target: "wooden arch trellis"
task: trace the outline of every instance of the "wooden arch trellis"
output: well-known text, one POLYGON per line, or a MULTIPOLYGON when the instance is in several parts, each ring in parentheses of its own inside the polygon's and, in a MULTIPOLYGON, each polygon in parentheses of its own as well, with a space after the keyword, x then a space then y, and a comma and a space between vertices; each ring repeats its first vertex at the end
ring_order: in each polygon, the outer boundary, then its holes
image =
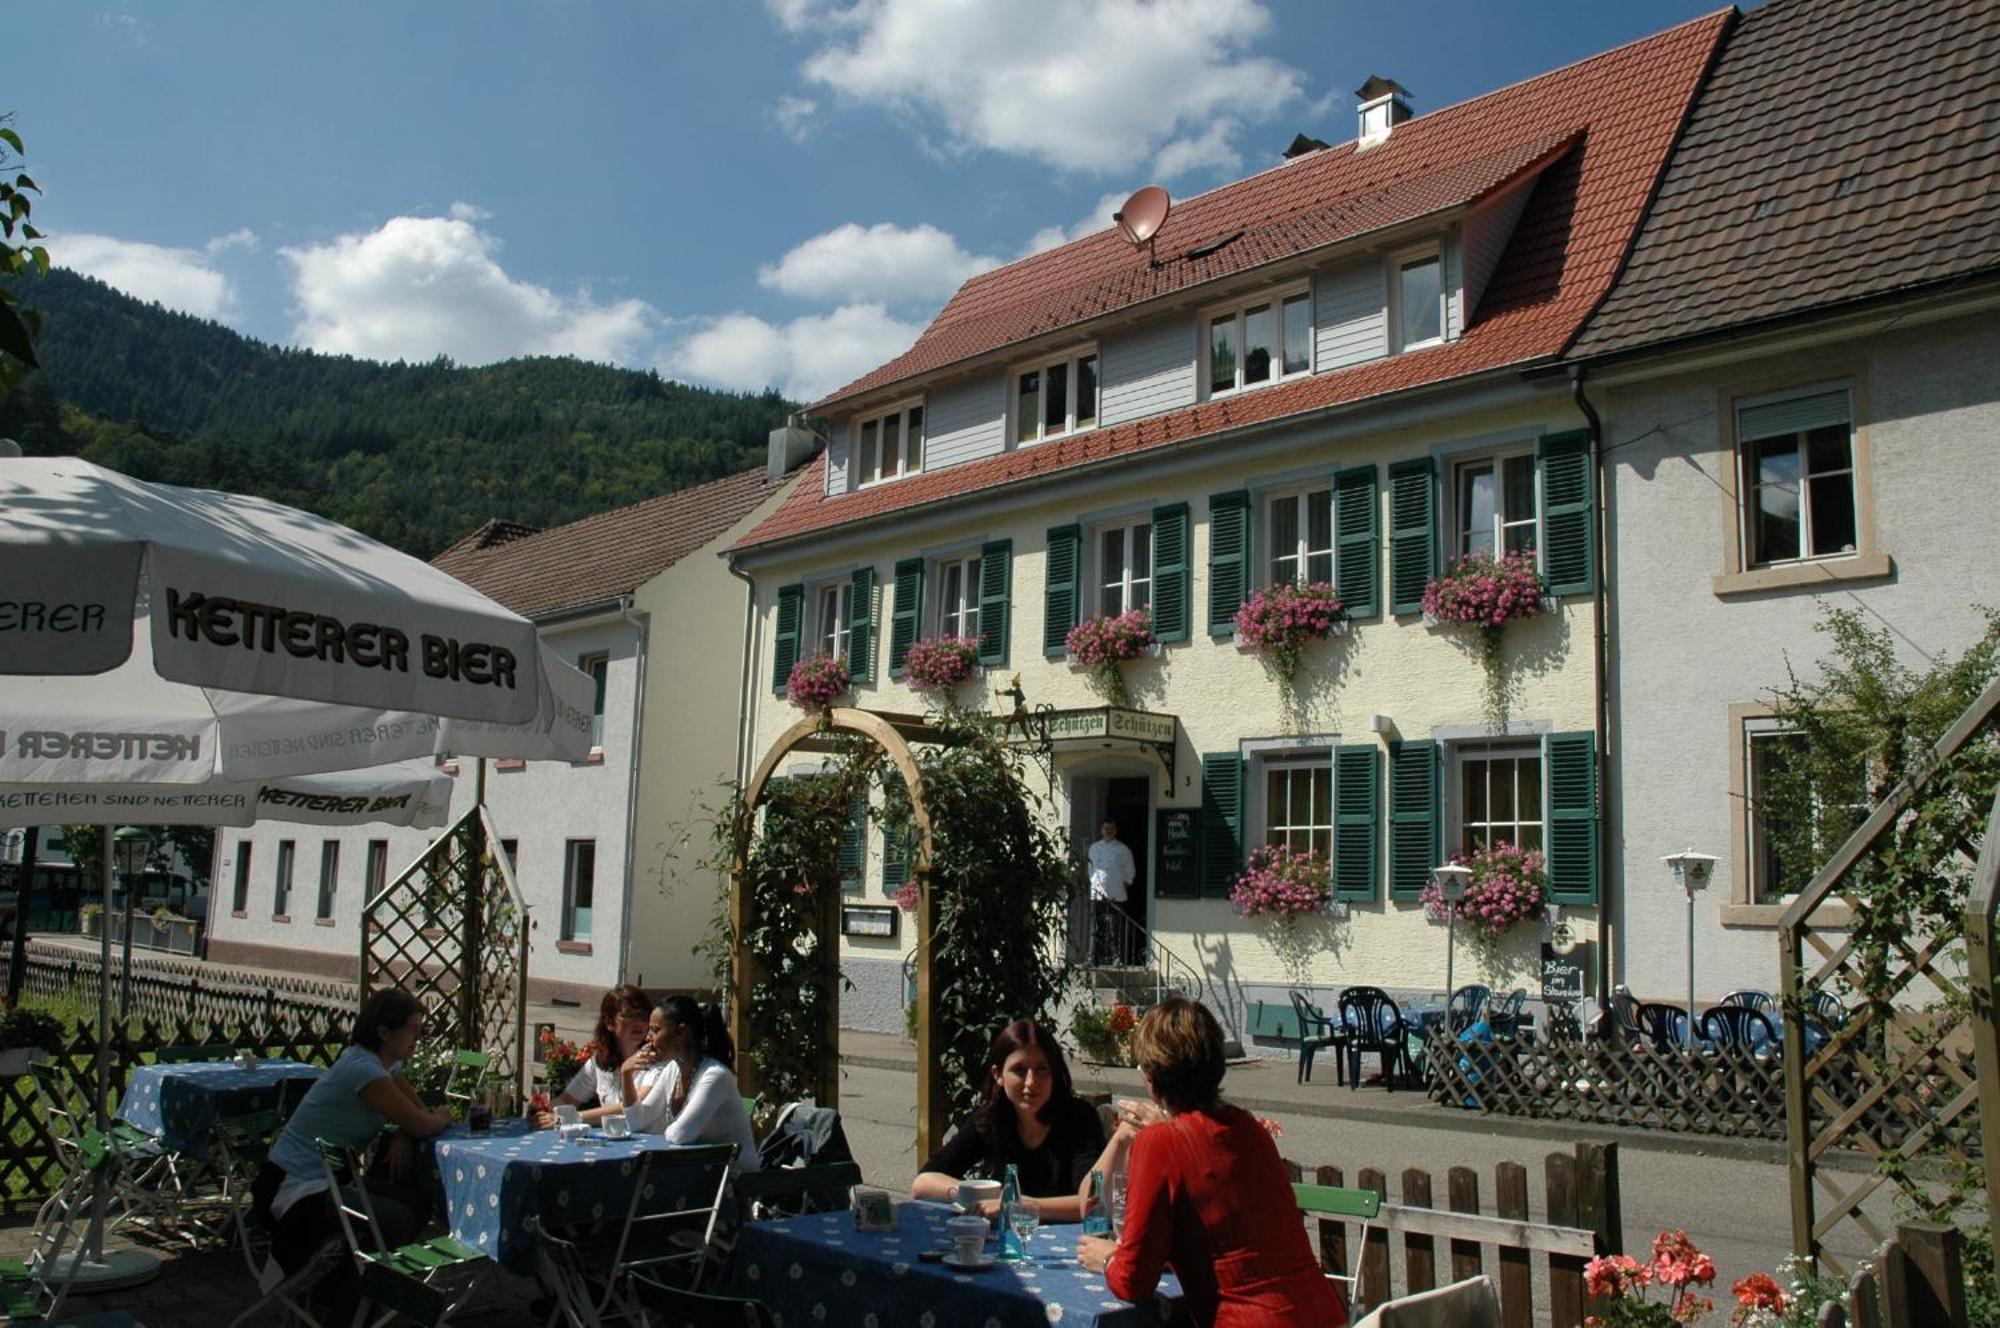
MULTIPOLYGON (((953 741, 922 718, 839 707, 800 719, 777 738, 761 760, 743 794, 743 807, 752 812, 761 805, 780 762, 793 752, 832 750, 841 734, 864 739, 878 747, 899 770, 908 792, 916 834, 909 865, 909 880, 918 884, 915 927, 918 1093, 918 1156, 927 1157, 944 1136, 948 1098, 938 1057, 932 1053, 937 1000, 930 963, 934 904, 927 880, 932 854, 932 820, 912 745, 953 741)), ((839 969, 839 893, 823 889, 817 902, 816 934, 811 960, 819 965, 829 999, 825 1002, 814 1077, 816 1099, 825 1106, 838 1104, 839 969)), ((748 1047, 750 996, 767 974, 763 961, 740 941, 755 925, 753 892, 745 886, 748 844, 740 844, 732 865, 730 917, 735 943, 731 969, 731 1033, 739 1048, 748 1047)), ((757 1093, 757 1070, 752 1056, 739 1057, 739 1082, 744 1093, 757 1093)))

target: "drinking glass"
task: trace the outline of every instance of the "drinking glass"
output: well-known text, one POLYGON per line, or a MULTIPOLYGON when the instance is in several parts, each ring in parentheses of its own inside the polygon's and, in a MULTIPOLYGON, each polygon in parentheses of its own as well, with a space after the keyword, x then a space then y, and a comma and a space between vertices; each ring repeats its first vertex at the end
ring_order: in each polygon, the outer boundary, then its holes
POLYGON ((1114 1240, 1121 1236, 1129 1181, 1128 1173, 1121 1168, 1114 1171, 1109 1179, 1107 1212, 1111 1228, 1111 1235, 1114 1240))
POLYGON ((1040 1209, 1037 1201, 1024 1197, 1015 1200, 1006 1206, 1005 1219, 1019 1242, 1022 1262, 1032 1262, 1029 1250, 1031 1240, 1040 1223, 1040 1209))

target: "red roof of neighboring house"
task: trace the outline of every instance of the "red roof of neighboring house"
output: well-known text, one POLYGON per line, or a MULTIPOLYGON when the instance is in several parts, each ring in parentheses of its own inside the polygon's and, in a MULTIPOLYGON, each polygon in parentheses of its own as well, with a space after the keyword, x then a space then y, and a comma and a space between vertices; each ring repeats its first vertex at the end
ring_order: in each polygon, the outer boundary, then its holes
POLYGON ((723 535, 797 474, 797 470, 773 484, 763 466, 544 530, 506 521, 489 521, 431 560, 435 565, 523 616, 538 617, 606 602, 628 593, 723 535))
POLYGON ((1175 442, 1560 354, 1615 279, 1690 103, 1733 11, 1724 10, 1514 86, 1399 124, 1386 142, 1361 152, 1353 144, 1318 152, 1180 204, 1156 239, 1159 269, 1112 229, 968 280, 908 352, 821 402, 822 408, 1052 330, 1477 200, 1559 154, 1544 172, 1466 330, 1455 342, 1096 430, 845 494, 825 495, 823 455, 785 503, 738 546, 759 545, 1175 442), (1175 260, 1241 231, 1242 235, 1203 259, 1175 260))

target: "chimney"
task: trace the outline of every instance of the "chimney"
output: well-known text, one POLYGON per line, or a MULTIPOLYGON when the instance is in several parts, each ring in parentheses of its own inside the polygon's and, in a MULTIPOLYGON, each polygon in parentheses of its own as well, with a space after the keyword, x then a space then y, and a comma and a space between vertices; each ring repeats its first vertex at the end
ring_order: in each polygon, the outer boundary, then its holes
POLYGON ((1290 161, 1315 152, 1327 149, 1331 145, 1300 131, 1282 154, 1285 160, 1290 161))
POLYGON ((1386 140, 1395 126, 1411 118, 1413 113, 1408 100, 1412 94, 1393 80, 1372 74, 1356 93, 1361 100, 1358 108, 1359 122, 1358 147, 1366 148, 1386 140))
POLYGON ((793 415, 787 424, 771 431, 768 438, 767 482, 776 483, 811 456, 820 441, 817 435, 802 423, 803 416, 793 415))

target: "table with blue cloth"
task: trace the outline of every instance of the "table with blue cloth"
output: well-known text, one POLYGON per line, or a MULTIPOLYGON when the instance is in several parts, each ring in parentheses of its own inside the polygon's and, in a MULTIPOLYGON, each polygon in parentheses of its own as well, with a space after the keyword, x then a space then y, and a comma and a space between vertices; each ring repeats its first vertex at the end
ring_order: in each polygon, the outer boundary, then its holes
POLYGON ((134 1068, 117 1113, 119 1118, 191 1158, 207 1159, 210 1131, 217 1121, 278 1107, 283 1084, 291 1080, 314 1081, 324 1073, 324 1069, 291 1060, 266 1060, 247 1070, 230 1061, 160 1063, 134 1068))
POLYGON ((434 1139, 430 1150, 442 1196, 442 1210, 453 1237, 481 1251, 512 1272, 533 1274, 539 1241, 534 1223, 539 1215, 562 1225, 581 1225, 607 1219, 623 1219, 630 1203, 642 1152, 672 1148, 660 1134, 635 1134, 625 1139, 610 1139, 595 1131, 584 1140, 562 1140, 555 1130, 532 1131, 522 1119, 497 1118, 488 1134, 472 1134, 464 1123, 455 1124, 434 1139))
POLYGON ((1037 1229, 1030 1243, 1031 1262, 970 1271, 920 1259, 920 1252, 950 1246, 945 1223, 958 1212, 950 1206, 914 1201, 897 1203, 894 1231, 859 1231, 849 1211, 746 1223, 739 1232, 728 1280, 729 1293, 762 1301, 786 1324, 825 1324, 832 1328, 1044 1328, 1055 1323, 1067 1328, 1138 1328, 1166 1323, 1166 1301, 1180 1298, 1178 1281, 1163 1275, 1157 1301, 1129 1305, 1110 1294, 1102 1274, 1084 1271, 1074 1257, 1080 1227, 1067 1223, 1037 1229))

